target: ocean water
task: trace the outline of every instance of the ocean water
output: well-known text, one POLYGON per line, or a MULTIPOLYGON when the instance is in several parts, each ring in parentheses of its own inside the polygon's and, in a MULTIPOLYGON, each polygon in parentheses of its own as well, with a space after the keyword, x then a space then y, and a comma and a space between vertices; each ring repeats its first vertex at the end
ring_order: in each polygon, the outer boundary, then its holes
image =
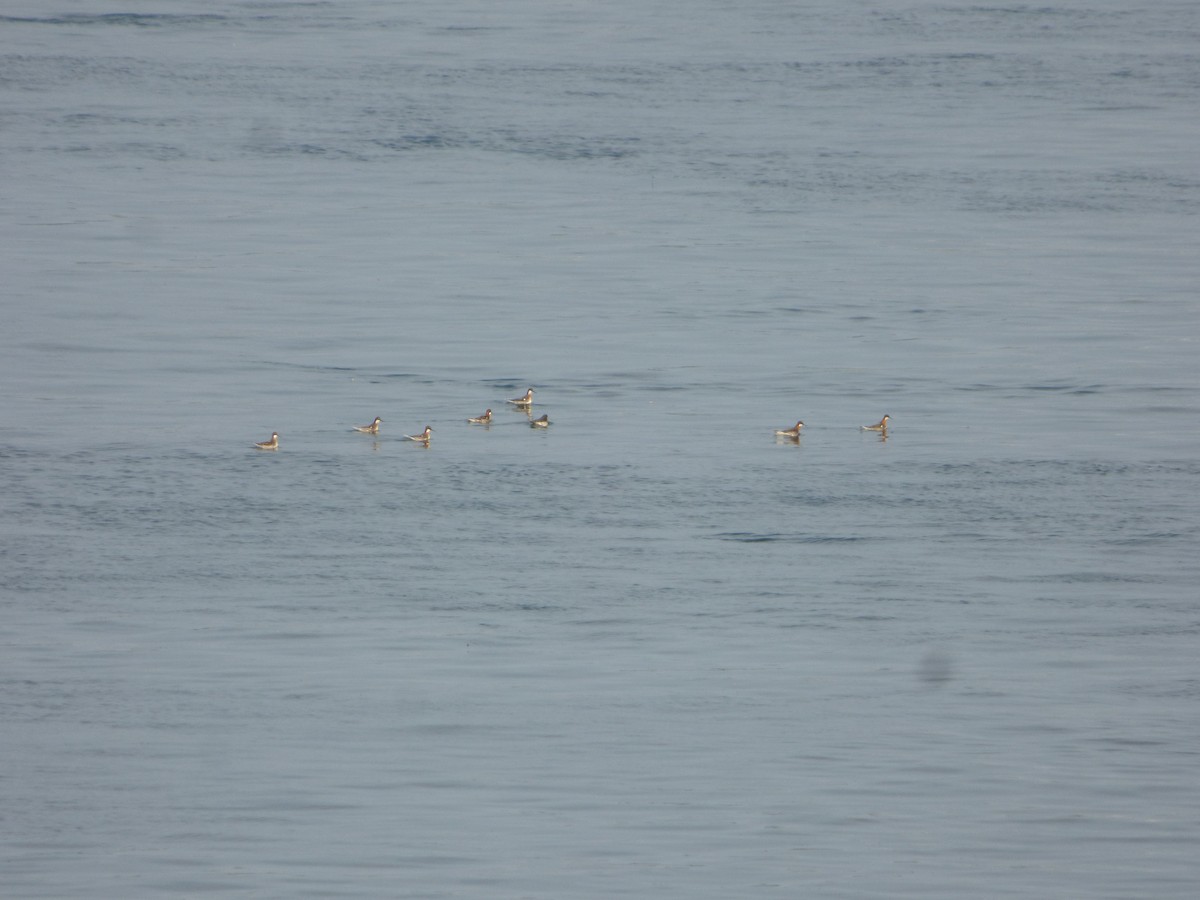
POLYGON ((788 2, 208 2, 17 2, 0 15, 0 877, 5 897, 795 898, 1192 898, 1200 885, 1200 457, 1200 253, 1200 7, 1184 2, 1011 4, 788 2), (504 401, 532 387, 545 431, 504 401), (351 431, 380 415, 378 438, 351 431), (888 413, 886 436, 859 430, 888 413), (804 419, 798 442, 773 433, 804 419), (429 446, 402 439, 432 426, 429 446), (253 449, 276 430, 278 452, 253 449), (465 423, 491 407, 490 428, 465 423))

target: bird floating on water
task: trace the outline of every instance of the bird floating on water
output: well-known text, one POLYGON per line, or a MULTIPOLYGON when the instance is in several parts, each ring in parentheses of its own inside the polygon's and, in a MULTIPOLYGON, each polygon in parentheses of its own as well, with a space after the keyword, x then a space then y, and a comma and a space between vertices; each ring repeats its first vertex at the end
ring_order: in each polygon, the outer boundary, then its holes
POLYGON ((532 400, 534 392, 533 388, 529 388, 523 397, 514 398, 507 401, 510 404, 520 407, 530 407, 532 404, 532 400))
POLYGON ((884 415, 878 423, 871 425, 866 425, 860 426, 861 430, 880 432, 886 432, 890 418, 888 415, 884 415))
POLYGON ((405 435, 404 437, 408 440, 416 442, 420 442, 428 445, 430 441, 432 429, 427 425, 420 435, 405 435))
POLYGON ((489 407, 484 414, 476 417, 468 418, 467 422, 474 424, 480 424, 487 425, 491 423, 492 419, 492 411, 489 407))
POLYGON ((377 435, 379 432, 379 427, 383 419, 377 416, 371 424, 360 426, 354 426, 355 431, 363 433, 377 435))
POLYGON ((258 450, 274 450, 278 449, 279 443, 279 437, 278 433, 273 433, 269 441, 256 442, 254 445, 258 450))
POLYGON ((548 415, 544 415, 539 418, 530 422, 530 426, 534 428, 547 428, 550 423, 548 415))
POLYGON ((803 421, 798 420, 795 426, 789 429, 775 431, 775 435, 793 438, 799 438, 804 425, 803 421))

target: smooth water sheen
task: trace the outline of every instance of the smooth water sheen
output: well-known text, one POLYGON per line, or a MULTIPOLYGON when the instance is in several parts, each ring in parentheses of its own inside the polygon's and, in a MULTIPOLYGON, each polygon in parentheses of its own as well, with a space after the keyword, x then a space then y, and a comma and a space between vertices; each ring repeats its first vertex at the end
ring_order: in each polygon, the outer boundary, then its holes
POLYGON ((124 5, 16 0, 0 14, 0 258, 4 284, 0 355, 0 890, 6 897, 798 898, 1190 898, 1200 884, 1199 456, 1200 8, 1191 2, 1015 5, 813 2, 432 3, 132 0, 124 5), (532 387, 544 432, 504 401, 532 387), (890 414, 886 437, 858 429, 890 414), (806 421, 798 443, 772 432, 806 421), (378 438, 351 431, 381 415, 378 438), (431 425, 430 446, 402 440, 431 425), (253 449, 278 430, 279 451, 253 449), (490 406, 491 427, 466 424, 490 406))

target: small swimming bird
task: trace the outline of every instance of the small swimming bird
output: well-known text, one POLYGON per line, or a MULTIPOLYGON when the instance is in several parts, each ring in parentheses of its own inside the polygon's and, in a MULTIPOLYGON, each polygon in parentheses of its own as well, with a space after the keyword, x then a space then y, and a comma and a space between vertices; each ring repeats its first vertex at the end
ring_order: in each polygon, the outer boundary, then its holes
POLYGON ((506 402, 521 407, 530 407, 532 404, 532 400, 534 392, 533 388, 529 388, 524 396, 522 397, 510 399, 506 402))
POLYGON ((492 419, 492 411, 489 407, 485 413, 480 416, 468 418, 467 422, 474 424, 480 424, 487 425, 491 423, 492 419))
POLYGON ((431 427, 426 426, 422 434, 416 435, 405 435, 404 437, 408 440, 417 442, 421 442, 427 445, 430 443, 431 427))
POLYGON ((789 429, 783 430, 776 430, 775 433, 778 436, 782 436, 794 438, 799 438, 804 425, 803 421, 798 420, 795 426, 789 429))
POLYGON ((880 421, 873 425, 864 425, 859 427, 863 430, 882 432, 886 432, 890 418, 888 415, 884 415, 880 421))
POLYGON ((530 422, 531 427, 536 428, 547 428, 550 423, 548 415, 544 415, 539 418, 530 422))
POLYGON ((253 445, 260 450, 274 450, 278 449, 279 443, 279 437, 278 433, 273 433, 270 440, 261 442, 257 442, 253 445))
POLYGON ((381 417, 376 417, 372 423, 368 425, 358 426, 354 426, 355 431, 368 434, 379 434, 379 427, 382 421, 381 417))

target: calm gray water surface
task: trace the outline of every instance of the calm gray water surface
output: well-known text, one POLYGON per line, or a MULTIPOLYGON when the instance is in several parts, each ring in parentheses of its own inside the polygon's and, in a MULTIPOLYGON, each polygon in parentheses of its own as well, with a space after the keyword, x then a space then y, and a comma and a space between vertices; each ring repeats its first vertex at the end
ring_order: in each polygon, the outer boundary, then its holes
POLYGON ((1005 5, 700 0, 694 3, 171 2, 87 3, 9 2, 0 16, 0 256, 4 279, 0 352, 0 862, 5 896, 458 897, 1193 898, 1200 883, 1200 615, 1197 298, 1200 281, 1200 8, 1189 2, 1005 5), (534 386, 545 433, 503 401, 534 386), (808 424, 799 443, 772 437, 800 418, 808 424), (891 415, 886 440, 857 426, 891 415), (381 415, 378 439, 350 430, 381 415), (430 447, 403 441, 430 424, 430 447), (491 406, 491 428, 464 422, 491 406), (278 430, 280 450, 253 450, 278 430))

